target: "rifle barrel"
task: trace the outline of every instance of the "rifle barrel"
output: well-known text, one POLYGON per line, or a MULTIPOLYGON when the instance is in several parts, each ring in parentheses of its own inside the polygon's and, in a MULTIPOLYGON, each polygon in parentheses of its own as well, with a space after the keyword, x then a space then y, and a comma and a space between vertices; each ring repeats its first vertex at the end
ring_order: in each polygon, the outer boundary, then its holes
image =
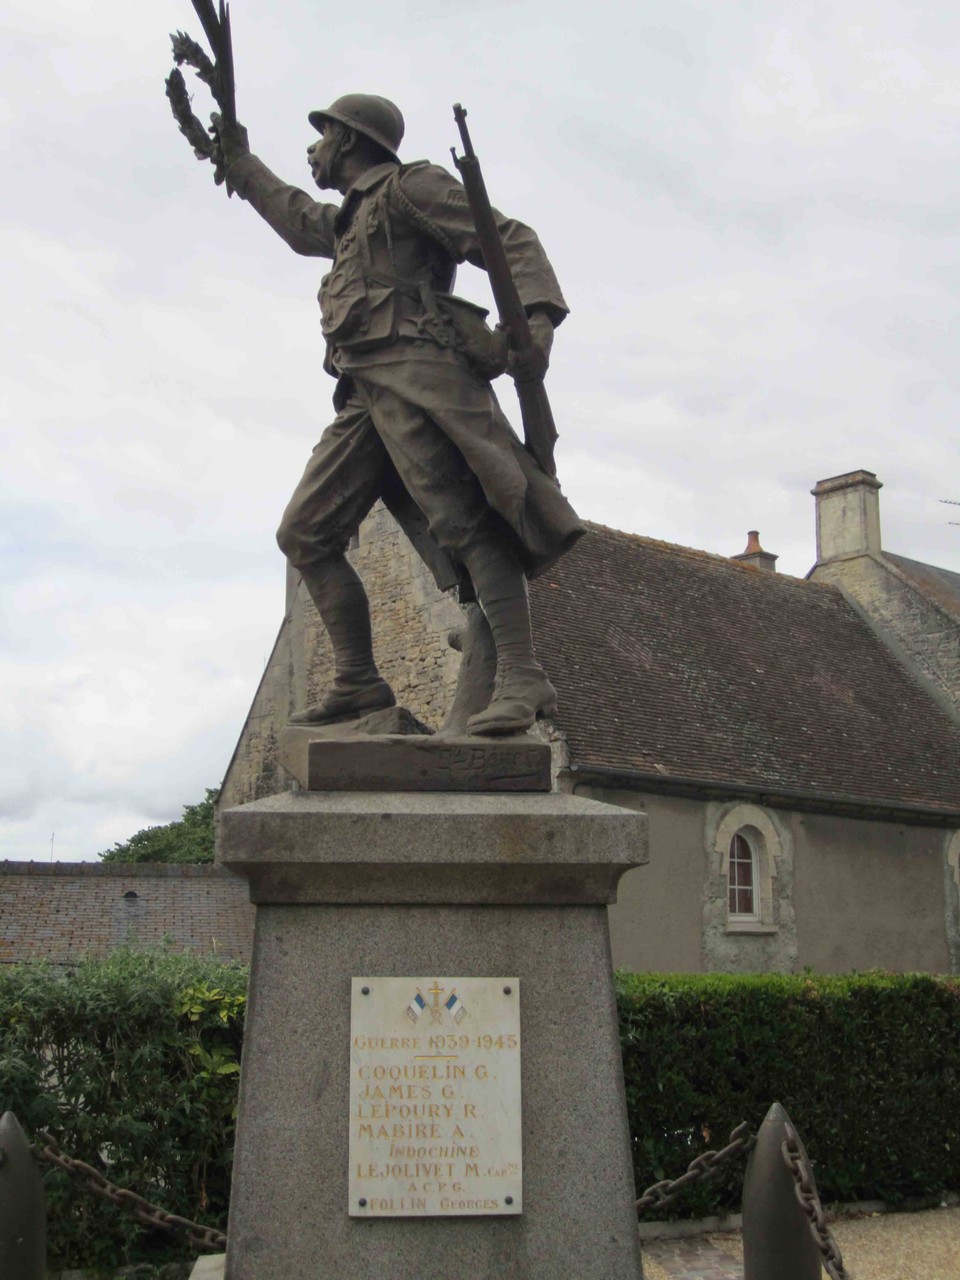
MULTIPOLYGON (((529 352, 534 345, 525 309, 514 281, 494 212, 489 199, 479 162, 473 150, 465 121, 466 111, 460 103, 453 107, 465 154, 460 158, 452 147, 453 158, 464 185, 474 222, 481 252, 502 325, 508 332, 511 347, 518 352, 529 352)), ((555 476, 553 447, 557 434, 547 395, 541 378, 533 382, 516 382, 526 447, 548 475, 555 476)))
POLYGON ((453 108, 455 118, 460 134, 465 156, 471 159, 475 159, 475 155, 466 122, 467 111, 461 104, 457 103, 453 108))

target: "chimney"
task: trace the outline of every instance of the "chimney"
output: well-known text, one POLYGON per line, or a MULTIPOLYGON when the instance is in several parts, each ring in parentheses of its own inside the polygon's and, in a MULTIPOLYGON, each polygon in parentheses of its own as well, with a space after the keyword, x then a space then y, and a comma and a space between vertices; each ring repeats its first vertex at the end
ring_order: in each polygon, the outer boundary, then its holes
POLYGON ((778 556, 764 550, 760 544, 758 531, 752 529, 748 534, 748 541, 745 551, 730 558, 762 571, 776 573, 775 566, 778 556))
POLYGON ((816 500, 817 561, 821 563, 833 559, 881 553, 881 544, 878 491, 882 486, 873 472, 859 470, 819 481, 811 492, 816 500))

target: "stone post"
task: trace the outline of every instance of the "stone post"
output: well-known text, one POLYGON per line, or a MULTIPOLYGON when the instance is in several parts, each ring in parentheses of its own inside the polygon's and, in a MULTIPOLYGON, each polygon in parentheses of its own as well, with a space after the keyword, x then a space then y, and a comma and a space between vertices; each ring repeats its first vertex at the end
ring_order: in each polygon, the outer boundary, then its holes
POLYGON ((220 859, 248 879, 257 919, 242 1072, 226 1280, 462 1280, 637 1280, 642 1276, 606 913, 623 871, 647 861, 645 816, 570 795, 375 792, 292 792, 228 810, 221 817, 220 859), (426 974, 520 978, 523 1212, 512 1216, 356 1218, 348 1215, 351 978, 426 974))

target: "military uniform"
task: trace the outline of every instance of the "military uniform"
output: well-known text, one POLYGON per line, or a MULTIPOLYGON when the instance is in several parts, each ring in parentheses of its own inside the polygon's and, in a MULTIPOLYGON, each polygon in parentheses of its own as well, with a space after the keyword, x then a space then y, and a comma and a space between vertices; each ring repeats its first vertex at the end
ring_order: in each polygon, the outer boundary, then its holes
MULTIPOLYGON (((346 193, 342 206, 319 202, 276 177, 257 157, 247 154, 230 165, 229 182, 297 253, 334 259, 319 292, 326 349, 325 368, 339 379, 333 401, 339 415, 324 433, 287 508, 277 536, 283 551, 298 568, 341 553, 376 499, 382 498, 433 572, 439 587, 469 586, 458 551, 490 534, 511 546, 528 577, 535 575, 571 545, 583 528, 554 481, 544 474, 508 424, 487 377, 495 365, 473 306, 450 295, 458 261, 483 265, 471 212, 461 184, 442 168, 424 162, 402 165, 384 162, 367 170, 346 193)), ((524 307, 545 310, 556 325, 568 311, 553 272, 535 234, 523 224, 497 215, 506 252, 524 307)))

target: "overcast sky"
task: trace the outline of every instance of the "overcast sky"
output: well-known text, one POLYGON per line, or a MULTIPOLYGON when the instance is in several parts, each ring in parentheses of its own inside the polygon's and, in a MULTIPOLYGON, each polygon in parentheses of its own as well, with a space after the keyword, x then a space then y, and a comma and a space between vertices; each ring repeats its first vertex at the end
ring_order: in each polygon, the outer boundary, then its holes
MULTIPOLYGON (((256 151, 284 178, 308 186, 306 112, 350 91, 380 92, 399 103, 408 122, 402 156, 445 161, 456 136, 450 104, 463 100, 494 202, 539 230, 573 311, 557 338, 549 387, 562 440, 557 459, 564 488, 585 518, 726 555, 741 551, 752 527, 788 574, 804 574, 815 560, 812 484, 860 466, 878 473, 885 546, 954 569, 960 564, 959 508, 958 444, 960 16, 946 4, 782 0, 575 4, 545 0, 371 0, 361 5, 233 0, 238 109, 256 151)), ((281 618, 284 572, 273 530, 310 449, 331 415, 315 298, 322 263, 294 255, 239 199, 228 200, 176 130, 163 92, 173 28, 203 36, 188 0, 3 0, 0 115, 3 125, 3 593, 0 671, 2 858, 27 859, 62 859, 88 858, 145 825, 169 820, 221 779, 281 618)), ((460 291, 484 301, 483 275, 464 267, 460 291)), ((194 81, 198 115, 210 111, 206 88, 194 81)))

